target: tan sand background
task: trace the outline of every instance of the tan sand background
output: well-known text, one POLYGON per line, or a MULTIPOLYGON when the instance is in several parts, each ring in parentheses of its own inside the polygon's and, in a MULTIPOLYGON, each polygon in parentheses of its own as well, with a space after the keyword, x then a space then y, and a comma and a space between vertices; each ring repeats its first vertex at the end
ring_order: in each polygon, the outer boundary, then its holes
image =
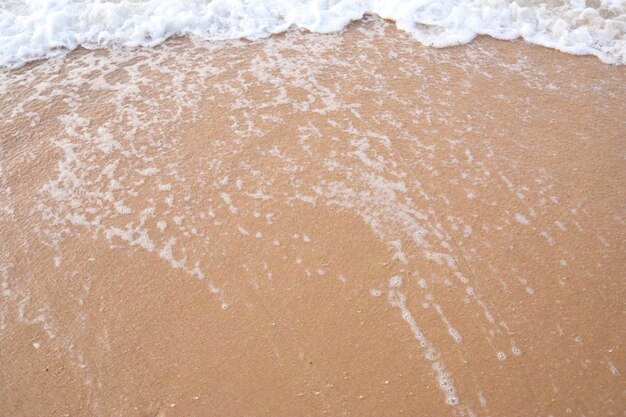
POLYGON ((526 44, 481 38, 468 45, 444 49, 426 48, 381 19, 369 18, 338 34, 324 35, 293 31, 261 41, 208 42, 179 37, 151 50, 81 51, 0 74, 0 416, 403 416, 605 416, 626 414, 625 356, 626 172, 626 69, 526 44))

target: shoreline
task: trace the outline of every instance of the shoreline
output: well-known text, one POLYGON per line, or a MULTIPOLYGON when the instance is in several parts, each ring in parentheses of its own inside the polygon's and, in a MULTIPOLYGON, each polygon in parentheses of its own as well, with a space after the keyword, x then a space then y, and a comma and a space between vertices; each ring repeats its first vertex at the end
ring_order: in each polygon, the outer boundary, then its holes
POLYGON ((625 288, 622 270, 626 256, 625 181, 626 75, 622 68, 532 45, 481 37, 466 45, 442 49, 426 48, 382 19, 368 19, 332 36, 292 31, 260 41, 206 42, 179 37, 154 48, 131 51, 81 50, 0 76, 0 208, 1 252, 0 350, 12 359, 0 373, 0 414, 13 415, 345 415, 620 415, 626 407, 622 379, 625 288))

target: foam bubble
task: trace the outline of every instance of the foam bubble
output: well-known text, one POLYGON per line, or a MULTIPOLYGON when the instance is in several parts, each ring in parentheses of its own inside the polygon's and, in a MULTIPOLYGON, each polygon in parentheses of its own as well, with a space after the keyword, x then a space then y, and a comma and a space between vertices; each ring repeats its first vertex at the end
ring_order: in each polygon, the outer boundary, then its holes
POLYGON ((383 292, 377 289, 372 289, 371 288, 370 293, 373 297, 378 297, 382 296, 383 292))
POLYGON ((485 408, 487 405, 487 401, 482 391, 478 391, 478 395, 479 401, 482 407, 485 408))
POLYGON ((523 214, 517 213, 515 215, 515 220, 519 223, 525 225, 529 225, 530 223, 530 222, 523 214))
POLYGON ((394 276, 390 278, 389 283, 389 287, 392 288, 398 288, 402 287, 403 283, 403 281, 402 277, 398 276, 394 276))
POLYGON ((454 406, 459 404, 459 399, 456 392, 453 382, 451 378, 440 363, 434 362, 432 368, 436 372, 440 388, 444 392, 446 396, 446 404, 454 406))
POLYGON ((462 337, 460 333, 455 329, 451 327, 449 327, 448 330, 449 335, 454 339, 456 343, 461 343, 462 341, 462 337))

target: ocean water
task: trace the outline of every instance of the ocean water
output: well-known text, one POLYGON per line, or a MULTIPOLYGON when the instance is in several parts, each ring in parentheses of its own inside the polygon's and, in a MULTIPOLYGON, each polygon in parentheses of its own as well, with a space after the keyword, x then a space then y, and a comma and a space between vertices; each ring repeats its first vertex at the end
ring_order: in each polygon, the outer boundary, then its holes
POLYGON ((421 43, 437 47, 468 43, 479 34, 507 40, 521 37, 529 42, 576 55, 592 55, 609 64, 626 64, 626 0, 582 0, 548 1, 526 0, 512 1, 498 0, 188 0, 0 0, 0 67, 15 68, 27 62, 65 53, 79 46, 90 48, 106 48, 148 46, 156 45, 174 35, 194 35, 213 40, 242 38, 257 39, 283 32, 292 27, 319 33, 336 32, 369 13, 394 21, 399 29, 409 32, 421 43))

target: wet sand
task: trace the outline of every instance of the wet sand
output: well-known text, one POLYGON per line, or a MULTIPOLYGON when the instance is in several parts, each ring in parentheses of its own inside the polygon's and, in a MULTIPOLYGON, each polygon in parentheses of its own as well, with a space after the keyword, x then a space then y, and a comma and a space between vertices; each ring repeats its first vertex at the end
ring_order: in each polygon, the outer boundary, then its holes
POLYGON ((625 356, 626 172, 626 70, 588 57, 576 57, 532 45, 481 38, 468 45, 444 49, 426 48, 381 19, 368 19, 338 34, 322 35, 294 31, 257 42, 239 41, 212 43, 180 37, 153 49, 122 51, 83 50, 0 75, 0 416, 316 416, 320 415, 391 416, 605 416, 626 414, 625 356))

